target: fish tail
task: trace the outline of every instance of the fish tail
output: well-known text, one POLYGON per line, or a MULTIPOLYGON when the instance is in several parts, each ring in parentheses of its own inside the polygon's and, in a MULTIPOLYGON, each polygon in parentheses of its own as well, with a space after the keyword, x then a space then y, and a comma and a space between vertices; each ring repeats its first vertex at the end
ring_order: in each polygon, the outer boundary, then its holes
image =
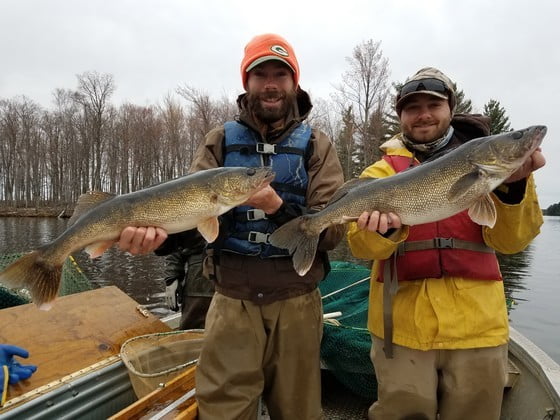
POLYGON ((62 275, 62 265, 53 264, 42 258, 41 251, 34 251, 21 257, 7 267, 4 271, 0 273, 0 282, 11 288, 24 288, 28 289, 35 304, 40 307, 45 307, 57 297, 62 275))
POLYGON ((273 232, 269 239, 271 244, 279 248, 287 249, 292 255, 293 265, 297 273, 301 276, 305 275, 309 270, 314 260, 319 240, 319 235, 312 232, 306 228, 308 221, 308 216, 300 216, 283 225, 273 232))

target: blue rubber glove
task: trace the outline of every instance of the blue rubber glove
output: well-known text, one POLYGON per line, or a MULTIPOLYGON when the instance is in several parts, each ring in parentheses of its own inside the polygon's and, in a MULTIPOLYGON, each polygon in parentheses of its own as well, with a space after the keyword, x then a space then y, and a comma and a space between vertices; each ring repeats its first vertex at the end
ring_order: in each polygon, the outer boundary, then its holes
POLYGON ((0 392, 2 392, 4 387, 5 379, 3 366, 7 366, 9 375, 9 384, 15 384, 21 380, 27 379, 37 370, 37 366, 33 365, 22 365, 15 360, 14 360, 13 356, 19 356, 25 358, 29 356, 28 351, 22 348, 12 345, 0 344, 0 392))

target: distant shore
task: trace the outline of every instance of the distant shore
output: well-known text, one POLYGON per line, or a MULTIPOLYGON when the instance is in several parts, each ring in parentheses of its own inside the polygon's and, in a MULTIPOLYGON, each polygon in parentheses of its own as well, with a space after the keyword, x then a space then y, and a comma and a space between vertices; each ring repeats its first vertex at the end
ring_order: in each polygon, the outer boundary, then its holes
POLYGON ((0 217, 70 217, 74 209, 70 209, 63 207, 17 207, 1 206, 0 204, 0 217))

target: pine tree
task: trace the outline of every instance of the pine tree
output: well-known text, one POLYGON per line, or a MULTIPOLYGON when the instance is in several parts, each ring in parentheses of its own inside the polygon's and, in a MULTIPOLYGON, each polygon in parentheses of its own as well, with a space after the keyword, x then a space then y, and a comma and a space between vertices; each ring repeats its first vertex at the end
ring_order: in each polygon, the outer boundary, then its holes
POLYGON ((394 93, 391 94, 389 99, 390 107, 390 111, 385 114, 384 120, 386 127, 386 134, 385 139, 388 139, 399 133, 400 133, 400 122, 395 110, 394 105, 396 102, 396 98, 403 85, 402 83, 398 82, 394 82, 392 85, 394 93))
POLYGON ((491 118, 491 125, 490 130, 492 135, 501 133, 503 132, 512 131, 512 128, 510 127, 509 118, 506 114, 505 108, 501 106, 499 101, 492 99, 490 99, 484 106, 483 114, 491 118))
POLYGON ((463 90, 458 90, 456 85, 454 82, 453 87, 456 93, 456 101, 455 114, 464 113, 468 114, 472 112, 472 102, 470 99, 466 99, 463 90))

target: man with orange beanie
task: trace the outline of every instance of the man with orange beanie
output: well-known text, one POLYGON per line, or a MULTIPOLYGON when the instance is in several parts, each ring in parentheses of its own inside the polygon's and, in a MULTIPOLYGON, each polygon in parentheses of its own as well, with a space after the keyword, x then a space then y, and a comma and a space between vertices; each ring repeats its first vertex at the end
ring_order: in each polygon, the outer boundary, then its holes
MULTIPOLYGON (((208 133, 191 166, 191 172, 225 166, 271 166, 276 175, 271 185, 255 194, 244 204, 221 217, 219 239, 207 246, 204 270, 214 282, 216 291, 207 314, 205 336, 196 376, 196 388, 200 419, 256 419, 259 399, 262 395, 272 419, 294 419, 310 420, 322 418, 320 379, 320 346, 322 334, 322 304, 317 285, 325 277, 328 266, 326 251, 334 248, 344 234, 344 227, 339 225, 324 232, 312 267, 304 277, 298 275, 286 250, 275 248, 268 241, 268 237, 277 227, 302 214, 320 210, 343 182, 342 170, 334 147, 326 135, 304 123, 312 107, 308 94, 299 87, 300 68, 292 46, 283 38, 272 33, 255 36, 246 46, 241 64, 241 78, 245 92, 238 97, 239 117, 208 133)), ((122 249, 137 252, 152 252, 166 237, 166 233, 156 229, 148 232, 128 227, 122 234, 119 242, 122 249)))

